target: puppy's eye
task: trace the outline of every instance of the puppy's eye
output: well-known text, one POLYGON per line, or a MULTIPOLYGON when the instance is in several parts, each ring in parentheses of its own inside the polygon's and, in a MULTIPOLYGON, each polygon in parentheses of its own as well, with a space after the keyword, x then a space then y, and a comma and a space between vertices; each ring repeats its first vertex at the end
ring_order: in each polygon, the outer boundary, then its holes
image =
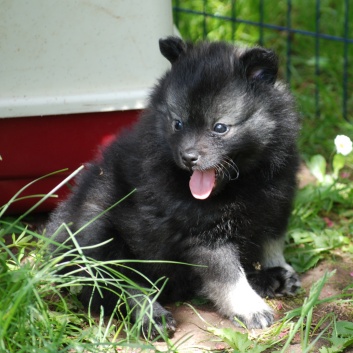
POLYGON ((178 131, 182 130, 183 126, 183 123, 179 120, 174 120, 173 124, 174 130, 178 131))
POLYGON ((225 134, 229 129, 227 125, 220 123, 216 123, 213 129, 214 133, 215 132, 218 134, 225 134))

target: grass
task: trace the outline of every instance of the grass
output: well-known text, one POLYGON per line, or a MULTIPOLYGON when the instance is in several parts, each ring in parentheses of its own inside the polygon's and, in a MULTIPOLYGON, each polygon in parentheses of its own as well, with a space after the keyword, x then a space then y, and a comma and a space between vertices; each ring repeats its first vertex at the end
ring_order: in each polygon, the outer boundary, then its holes
MULTIPOLYGON (((0 209, 0 352, 82 352, 157 351, 152 342, 144 341, 140 336, 141 320, 132 326, 127 319, 118 320, 113 316, 105 317, 103 312, 96 314, 84 311, 76 296, 82 284, 88 281, 98 289, 111 280, 112 276, 117 277, 117 292, 122 291, 116 310, 126 302, 125 289, 138 286, 116 270, 114 274, 107 268, 112 263, 98 263, 81 255, 72 258, 72 262, 88 272, 98 271, 102 276, 94 276, 95 283, 88 277, 73 276, 75 269, 66 276, 59 276, 58 271, 67 264, 60 264, 57 258, 47 258, 46 251, 50 241, 42 235, 40 231, 31 229, 28 225, 30 210, 17 218, 4 217, 8 205, 21 199, 21 189, 9 202, 0 209)), ((320 50, 318 62, 315 55, 315 39, 293 33, 290 67, 291 71, 291 87, 298 100, 298 106, 303 115, 303 126, 300 144, 304 159, 313 171, 321 159, 315 157, 319 152, 327 165, 319 168, 324 176, 320 182, 310 184, 298 192, 288 233, 286 257, 299 273, 304 273, 324 261, 336 262, 338 258, 353 258, 353 225, 351 221, 353 214, 353 153, 345 159, 345 166, 338 178, 326 178, 332 176, 333 140, 337 133, 353 136, 353 126, 342 118, 342 91, 343 43, 320 39, 320 50), (320 117, 316 114, 316 83, 319 90, 320 117), (320 75, 315 74, 316 63, 319 63, 320 75)), ((259 333, 211 327, 209 331, 231 347, 224 352, 286 352, 294 342, 300 346, 301 352, 338 353, 353 345, 353 318, 352 285, 347 285, 339 294, 321 299, 320 294, 326 284, 337 275, 329 271, 313 284, 308 295, 302 292, 297 298, 285 300, 286 311, 281 319, 270 328, 259 333), (331 308, 344 308, 346 317, 331 308)), ((235 13, 238 18, 254 21, 259 21, 259 0, 237 0, 233 9, 230 1, 173 0, 175 6, 201 13, 205 11, 212 15, 205 18, 201 15, 182 12, 174 13, 183 37, 194 40, 204 38, 236 41, 245 44, 256 44, 259 40, 259 28, 253 25, 233 23, 226 18, 235 13)), ((343 3, 330 0, 321 0, 320 32, 338 36, 342 35, 344 12, 343 3)), ((292 27, 311 31, 315 31, 315 3, 304 0, 292 0, 292 27)), ((263 44, 276 50, 282 60, 280 76, 285 77, 287 38, 285 33, 271 29, 263 29, 263 44)), ((264 2, 264 22, 285 26, 287 1, 264 2)), ((167 352, 178 352, 180 342, 173 343, 165 337, 167 352)), ((37 205, 55 194, 54 190, 47 195, 35 195, 38 199, 37 205)), ((348 116, 352 116, 352 97, 348 99, 348 116)), ((154 283, 150 283, 149 295, 157 295, 154 283)), ((349 77, 353 76, 353 65, 348 68, 349 77)), ((142 314, 148 314, 148 301, 146 303, 142 314)), ((117 268, 129 264, 116 261, 117 268)), ((353 90, 352 82, 348 82, 348 92, 353 90)), ((353 38, 353 27, 350 26, 349 38, 353 38)), ((351 44, 348 49, 350 59, 353 53, 351 44)), ((349 12, 350 23, 353 19, 353 13, 349 12)), ((276 305, 276 301, 271 301, 270 305, 276 305)))
MULTIPOLYGON (((5 205, 0 210, 0 352, 111 352, 128 347, 143 350, 154 350, 152 343, 142 340, 140 336, 143 315, 150 315, 150 300, 141 301, 141 294, 136 300, 137 305, 141 306, 140 318, 135 324, 131 324, 129 318, 134 307, 128 308, 125 318, 119 315, 121 306, 126 304, 127 292, 130 288, 137 289, 147 297, 155 299, 159 292, 155 283, 150 282, 150 289, 142 288, 119 272, 119 268, 129 266, 129 261, 99 262, 85 257, 75 240, 73 233, 71 238, 77 246, 78 254, 74 255, 73 250, 65 250, 65 243, 58 250, 58 254, 49 255, 48 247, 52 241, 37 231, 30 230, 28 226, 22 222, 24 214, 17 218, 4 217, 3 214, 10 204, 20 199, 20 191, 5 205), (82 285, 92 285, 97 292, 106 287, 109 282, 110 290, 116 291, 119 299, 115 311, 108 319, 102 310, 99 314, 86 313, 76 296, 82 285), (66 267, 66 276, 58 274, 66 267), (63 257, 67 257, 71 260, 62 262, 63 257), (116 318, 116 314, 122 318, 119 322, 116 318), (85 276, 78 274, 83 272, 89 274, 85 276)), ((37 206, 52 194, 50 193, 41 198, 37 206)), ((76 174, 82 168, 78 168, 65 182, 76 174)), ((159 333, 168 342, 164 332, 159 333)), ((158 288, 163 288, 163 284, 158 283, 158 288)))

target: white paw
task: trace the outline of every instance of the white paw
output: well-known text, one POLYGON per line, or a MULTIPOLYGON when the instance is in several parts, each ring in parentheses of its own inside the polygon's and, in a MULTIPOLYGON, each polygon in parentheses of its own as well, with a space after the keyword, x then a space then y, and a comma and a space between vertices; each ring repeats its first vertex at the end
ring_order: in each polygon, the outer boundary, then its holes
POLYGON ((216 303, 219 309, 219 311, 228 317, 237 325, 239 325, 238 319, 248 328, 264 328, 270 326, 273 322, 274 318, 273 311, 255 291, 250 286, 244 274, 242 274, 236 283, 223 288, 226 292, 216 303))
POLYGON ((234 289, 233 296, 234 314, 230 317, 233 322, 237 325, 239 325, 237 319, 243 323, 248 329, 255 328, 264 328, 270 326, 273 322, 274 315, 271 309, 264 301, 250 286, 247 281, 241 281, 245 283, 237 283, 234 289))

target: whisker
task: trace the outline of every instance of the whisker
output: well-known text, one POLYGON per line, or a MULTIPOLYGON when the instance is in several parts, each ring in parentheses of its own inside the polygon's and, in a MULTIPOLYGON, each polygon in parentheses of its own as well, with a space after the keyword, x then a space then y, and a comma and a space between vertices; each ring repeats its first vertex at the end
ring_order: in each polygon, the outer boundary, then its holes
MULTIPOLYGON (((239 169, 235 163, 231 158, 226 156, 220 163, 221 167, 227 171, 227 175, 229 180, 235 180, 239 177, 240 171, 239 173, 239 169), (235 173, 235 175, 234 177, 230 176, 233 174, 231 173, 232 169, 235 173)), ((225 173, 224 174, 225 176, 225 173)))
MULTIPOLYGON (((238 167, 235 163, 230 157, 226 156, 220 162, 212 166, 215 170, 219 178, 223 179, 227 178, 230 181, 238 179, 240 173, 238 167), (232 178, 232 174, 236 174, 233 176, 232 178)), ((200 168, 201 171, 205 171, 211 167, 206 167, 208 168, 200 168)))
POLYGON ((221 170, 222 168, 223 177, 228 177, 226 178, 230 179, 230 174, 226 166, 225 167, 222 161, 220 164, 221 170))

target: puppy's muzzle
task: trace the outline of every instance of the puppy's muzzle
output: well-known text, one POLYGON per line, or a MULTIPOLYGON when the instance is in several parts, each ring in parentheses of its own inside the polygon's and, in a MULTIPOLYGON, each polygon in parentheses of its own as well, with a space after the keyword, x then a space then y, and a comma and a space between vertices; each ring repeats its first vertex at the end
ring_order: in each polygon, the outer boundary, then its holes
POLYGON ((180 154, 181 159, 185 167, 186 167, 189 169, 191 169, 197 165, 200 158, 200 154, 194 149, 186 149, 188 150, 181 151, 180 154))

